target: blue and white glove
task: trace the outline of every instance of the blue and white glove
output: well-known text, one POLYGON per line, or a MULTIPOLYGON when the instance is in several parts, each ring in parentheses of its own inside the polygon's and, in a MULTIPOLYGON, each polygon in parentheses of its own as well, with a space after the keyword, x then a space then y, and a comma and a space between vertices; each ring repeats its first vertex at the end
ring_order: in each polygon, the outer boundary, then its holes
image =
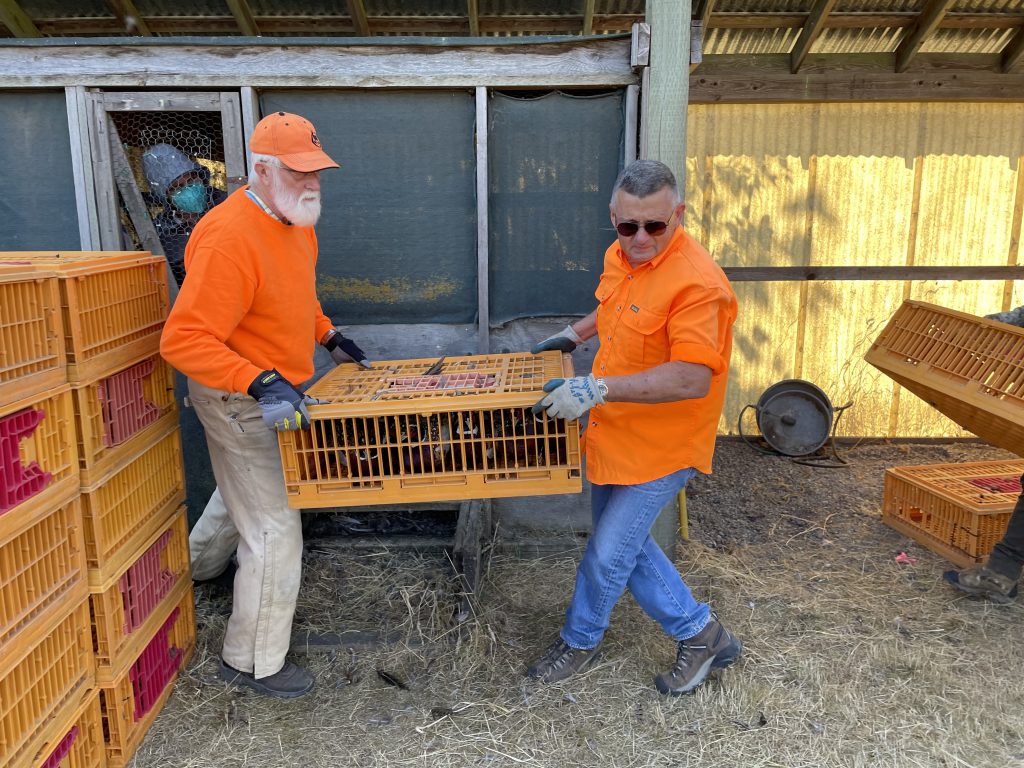
POLYGON ((591 374, 586 376, 573 377, 568 379, 557 378, 549 380, 542 388, 547 394, 532 406, 532 412, 536 415, 544 411, 549 418, 578 419, 593 407, 605 403, 605 399, 595 377, 591 374))
POLYGON ((275 370, 269 370, 261 373, 249 386, 247 393, 258 401, 263 421, 268 428, 278 431, 298 430, 309 427, 309 415, 306 405, 320 402, 302 394, 275 370))
POLYGON ((531 350, 531 354, 538 354, 541 352, 551 350, 558 350, 564 352, 571 352, 584 341, 573 329, 571 325, 567 325, 565 329, 560 332, 537 343, 531 350))
POLYGON ((338 331, 332 329, 327 335, 322 344, 330 354, 335 364, 341 364, 347 362, 354 362, 366 369, 371 369, 372 365, 363 351, 352 340, 345 337, 338 331))

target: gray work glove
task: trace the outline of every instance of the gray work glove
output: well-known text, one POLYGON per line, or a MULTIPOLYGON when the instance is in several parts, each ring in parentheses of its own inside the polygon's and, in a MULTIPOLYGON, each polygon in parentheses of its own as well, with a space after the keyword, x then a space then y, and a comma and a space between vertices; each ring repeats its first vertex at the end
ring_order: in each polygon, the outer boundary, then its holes
POLYGON ((372 365, 363 351, 351 340, 345 337, 339 332, 335 330, 328 333, 323 345, 330 354, 336 365, 347 362, 354 362, 366 369, 371 369, 372 365))
POLYGON ((592 375, 574 377, 567 379, 557 378, 549 380, 542 388, 547 394, 532 406, 532 411, 536 416, 545 410, 548 418, 577 419, 596 405, 605 404, 605 399, 598 386, 596 378, 592 375))
POLYGON ((1024 328, 1024 305, 1008 311, 986 315, 985 318, 1024 328))
POLYGON ((249 386, 247 393, 258 401, 263 421, 268 428, 278 431, 298 430, 309 427, 309 415, 306 405, 320 402, 305 396, 275 370, 268 370, 261 373, 249 386))
POLYGON ((535 345, 531 350, 531 354, 538 354, 543 351, 558 350, 564 352, 571 352, 584 341, 573 329, 571 325, 567 325, 565 329, 554 335, 543 340, 535 345))

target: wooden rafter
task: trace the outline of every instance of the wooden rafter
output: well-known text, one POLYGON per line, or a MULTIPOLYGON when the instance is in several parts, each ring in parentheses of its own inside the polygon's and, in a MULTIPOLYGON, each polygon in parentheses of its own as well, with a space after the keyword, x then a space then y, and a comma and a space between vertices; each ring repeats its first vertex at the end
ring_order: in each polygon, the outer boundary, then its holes
POLYGON ((479 9, 479 0, 467 0, 468 8, 469 32, 470 36, 475 37, 480 37, 479 9))
POLYGON ((363 0, 347 0, 350 15, 356 36, 370 36, 370 29, 366 12, 363 0))
POLYGON ((703 31, 709 29, 711 16, 715 0, 695 0, 693 7, 693 17, 694 21, 700 21, 703 31))
POLYGON ((15 0, 0 0, 0 21, 17 37, 31 37, 36 38, 44 36, 15 0))
POLYGON ((837 0, 817 0, 803 27, 802 31, 791 53, 790 62, 790 70, 794 75, 798 72, 814 42, 821 34, 825 28, 829 15, 837 0))
POLYGON ((226 0, 228 6, 237 24, 241 34, 249 36, 260 36, 260 31, 247 0, 226 0))
POLYGON ((583 27, 582 34, 586 36, 592 35, 594 27, 593 23, 594 19, 594 13, 596 0, 584 0, 583 27))
POLYGON ((123 30, 129 35, 136 36, 152 36, 152 32, 134 4, 133 0, 106 0, 106 4, 115 16, 123 30))
POLYGON ((1015 34, 1015 35, 1007 44, 1002 55, 1001 70, 1005 73, 1010 71, 1024 60, 1024 27, 1015 34))
POLYGON ((916 26, 910 34, 901 42, 896 51, 896 72, 903 72, 907 70, 913 58, 926 40, 940 25, 949 8, 953 5, 956 0, 932 0, 918 18, 916 26))

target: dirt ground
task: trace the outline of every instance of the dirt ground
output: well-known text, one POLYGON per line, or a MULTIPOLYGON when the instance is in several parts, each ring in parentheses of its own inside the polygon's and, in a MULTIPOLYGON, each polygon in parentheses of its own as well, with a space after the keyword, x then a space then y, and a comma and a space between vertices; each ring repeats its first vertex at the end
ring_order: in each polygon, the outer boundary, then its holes
POLYGON ((214 766, 873 766, 1024 767, 1024 606, 997 606, 960 596, 941 580, 948 563, 880 522, 885 467, 1012 458, 1004 452, 978 443, 864 444, 840 448, 848 467, 816 469, 757 452, 737 441, 723 440, 716 451, 715 475, 697 478, 687 490, 690 540, 677 546, 676 563, 699 599, 709 601, 745 644, 743 658, 688 697, 663 698, 652 687, 653 674, 672 663, 674 646, 627 595, 616 608, 600 662, 584 675, 553 686, 524 681, 522 667, 558 633, 580 550, 531 559, 514 556, 499 527, 476 613, 458 627, 451 622, 459 586, 444 552, 396 549, 384 538, 369 548, 334 538, 309 539, 296 630, 344 634, 337 649, 295 656, 317 675, 317 690, 301 700, 276 703, 217 681, 216 660, 230 603, 226 592, 209 586, 197 589, 198 645, 196 655, 133 761, 135 768, 214 766), (893 558, 902 551, 913 559, 902 565, 893 558))

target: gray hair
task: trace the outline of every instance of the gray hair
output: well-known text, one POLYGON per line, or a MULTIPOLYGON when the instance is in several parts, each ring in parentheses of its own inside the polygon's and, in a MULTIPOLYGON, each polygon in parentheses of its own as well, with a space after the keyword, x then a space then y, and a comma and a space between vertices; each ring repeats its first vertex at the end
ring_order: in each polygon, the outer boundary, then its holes
POLYGON ((676 205, 682 201, 675 177, 669 167, 660 161, 652 160, 636 160, 621 171, 615 183, 611 197, 611 204, 614 205, 617 192, 621 190, 635 197, 644 198, 668 188, 672 190, 676 205))
POLYGON ((283 165, 277 157, 272 155, 262 154, 253 152, 251 155, 251 161, 248 182, 250 186, 258 184, 258 177, 256 171, 256 164, 261 163, 267 165, 279 167, 283 167, 283 165))

